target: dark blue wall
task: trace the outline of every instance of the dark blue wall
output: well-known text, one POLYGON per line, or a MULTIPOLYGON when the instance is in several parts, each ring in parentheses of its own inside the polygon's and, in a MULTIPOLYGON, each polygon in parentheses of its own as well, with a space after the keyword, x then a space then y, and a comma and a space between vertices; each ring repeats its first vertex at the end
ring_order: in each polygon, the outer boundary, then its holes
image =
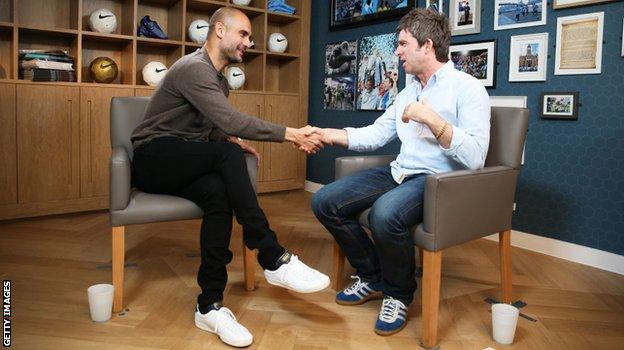
MULTIPOLYGON (((487 89, 490 96, 527 95, 531 112, 530 128, 526 145, 526 159, 519 180, 513 224, 514 229, 624 255, 624 58, 620 56, 622 41, 622 23, 624 15, 624 2, 615 2, 553 11, 551 1, 548 6, 547 25, 499 31, 493 31, 493 1, 483 0, 482 5, 481 34, 452 37, 452 44, 467 42, 497 39, 498 63, 495 89, 487 89), (604 11, 604 40, 602 56, 602 74, 554 76, 556 28, 557 17, 572 15, 604 11), (509 36, 542 32, 549 32, 549 47, 547 82, 508 83, 509 36), (538 99, 541 91, 580 91, 579 121, 540 120, 538 99)), ((364 36, 394 32, 397 21, 333 32, 329 32, 329 9, 326 1, 314 1, 312 7, 309 115, 309 124, 321 127, 341 128, 347 126, 363 126, 371 124, 381 112, 355 112, 327 111, 323 110, 324 45, 335 41, 358 39, 364 36)), ((335 157, 356 153, 337 147, 328 147, 318 154, 310 157, 307 164, 307 180, 325 185, 333 180, 335 157)), ((393 143, 374 153, 385 154, 398 152, 398 143, 393 143)), ((445 1, 445 13, 448 13, 448 1, 445 1)), ((399 81, 399 88, 404 87, 404 81, 399 81)), ((424 0, 419 0, 418 5, 423 6, 424 0)))

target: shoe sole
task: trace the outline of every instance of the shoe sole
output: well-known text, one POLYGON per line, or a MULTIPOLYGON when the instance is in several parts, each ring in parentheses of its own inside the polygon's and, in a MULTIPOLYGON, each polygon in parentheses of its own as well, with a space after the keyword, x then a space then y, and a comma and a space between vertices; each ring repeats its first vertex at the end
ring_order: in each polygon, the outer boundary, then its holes
POLYGON ((375 333, 381 336, 389 336, 397 333, 401 331, 406 326, 407 322, 407 320, 406 320, 401 327, 395 330, 389 331, 384 331, 376 329, 374 329, 375 333))
POLYGON ((305 294, 317 292, 325 289, 330 286, 330 281, 327 281, 327 283, 321 287, 319 287, 311 289, 305 289, 299 290, 292 288, 291 287, 280 282, 274 281, 272 281, 268 279, 266 279, 269 284, 277 286, 296 292, 305 294))
POLYGON ((346 306, 359 305, 364 303, 370 300, 379 299, 383 298, 383 293, 381 292, 375 292, 359 300, 351 302, 347 301, 343 301, 338 299, 334 299, 337 304, 346 306))
POLYGON ((199 323, 196 317, 194 322, 196 327, 204 331, 217 335, 222 342, 230 346, 240 348, 244 348, 249 346, 253 343, 253 339, 249 344, 243 344, 241 345, 237 344, 229 343, 224 340, 215 332, 210 329, 205 325, 200 322, 199 323))

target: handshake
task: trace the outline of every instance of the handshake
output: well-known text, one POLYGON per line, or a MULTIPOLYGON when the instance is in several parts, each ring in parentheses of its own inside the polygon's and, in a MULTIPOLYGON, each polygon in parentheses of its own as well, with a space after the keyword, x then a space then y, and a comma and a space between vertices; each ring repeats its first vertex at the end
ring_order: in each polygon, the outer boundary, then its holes
POLYGON ((293 146, 298 148, 308 154, 314 154, 318 151, 323 148, 325 144, 332 145, 334 143, 330 129, 323 129, 308 125, 298 129, 287 127, 286 130, 285 140, 293 143, 293 146))

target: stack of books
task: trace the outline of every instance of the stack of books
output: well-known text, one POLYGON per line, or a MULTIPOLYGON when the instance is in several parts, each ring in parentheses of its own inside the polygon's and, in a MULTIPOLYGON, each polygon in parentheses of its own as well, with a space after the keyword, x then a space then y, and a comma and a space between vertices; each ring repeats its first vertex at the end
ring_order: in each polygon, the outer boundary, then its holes
POLYGON ((77 82, 74 66, 74 59, 69 55, 67 51, 57 50, 19 50, 19 66, 20 78, 33 81, 40 81, 53 82, 57 81, 72 82, 77 82))

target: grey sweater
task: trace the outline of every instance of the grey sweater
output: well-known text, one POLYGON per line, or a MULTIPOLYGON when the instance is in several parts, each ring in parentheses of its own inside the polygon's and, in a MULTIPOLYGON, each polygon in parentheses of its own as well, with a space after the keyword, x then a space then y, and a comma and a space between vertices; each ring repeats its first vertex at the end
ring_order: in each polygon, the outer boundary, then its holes
POLYGON ((205 49, 202 48, 181 58, 173 64, 151 97, 143 120, 134 130, 131 139, 135 148, 156 137, 173 136, 189 140, 214 141, 223 141, 230 135, 255 140, 283 142, 285 135, 285 127, 250 116, 237 111, 232 107, 227 98, 229 91, 225 77, 216 70, 205 49))

